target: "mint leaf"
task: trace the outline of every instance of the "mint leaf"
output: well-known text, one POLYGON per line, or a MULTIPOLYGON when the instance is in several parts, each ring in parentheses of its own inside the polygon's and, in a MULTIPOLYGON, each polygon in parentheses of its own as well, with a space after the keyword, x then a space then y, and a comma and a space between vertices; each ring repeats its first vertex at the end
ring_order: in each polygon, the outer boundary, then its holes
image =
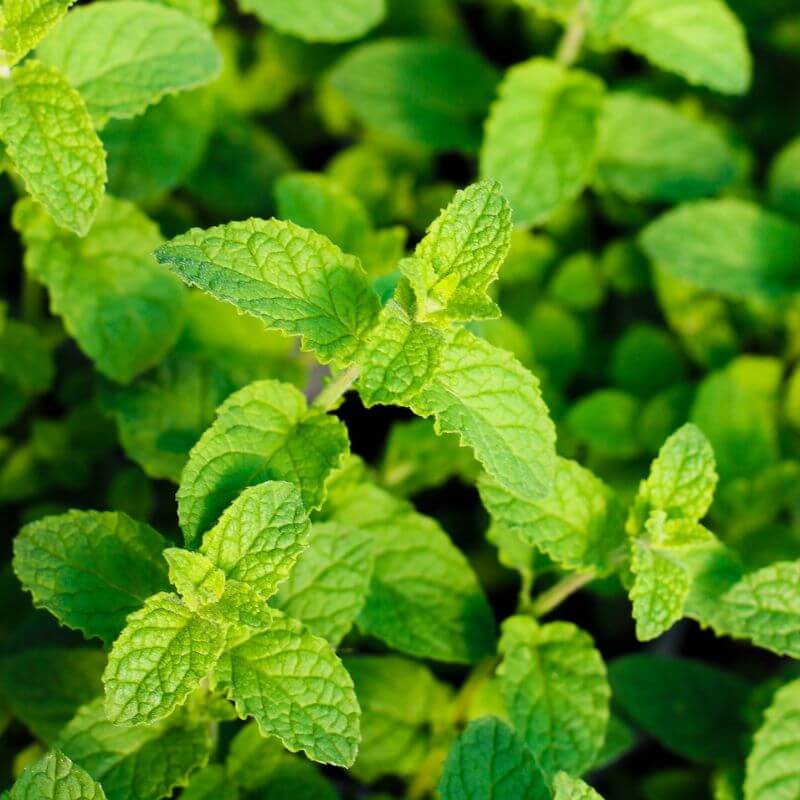
POLYGON ((556 622, 540 626, 530 617, 514 616, 505 621, 499 648, 504 658, 497 671, 508 714, 542 772, 550 778, 561 769, 580 774, 592 764, 602 745, 609 716, 609 689, 605 666, 589 635, 570 623, 556 622))
POLYGON ((800 217, 800 139, 795 139, 790 141, 780 152, 771 163, 768 176, 768 185, 770 206, 779 212, 796 220, 800 217))
POLYGON ((300 555, 288 578, 280 586, 272 604, 288 615, 299 620, 314 634, 324 638, 335 648, 350 630, 363 608, 369 588, 373 569, 372 539, 357 528, 335 522, 320 522, 313 525, 308 549, 300 555))
POLYGON ((21 200, 14 209, 13 224, 20 232, 26 247, 25 266, 30 275, 48 287, 52 311, 63 318, 65 327, 101 372, 116 381, 126 383, 162 359, 177 339, 183 319, 183 291, 179 283, 155 263, 150 252, 162 241, 156 225, 134 206, 124 201, 106 197, 90 232, 83 239, 59 230, 37 205, 29 200, 21 200))
POLYGON ((211 764, 192 774, 181 796, 185 800, 218 800, 223 797, 227 800, 239 800, 239 785, 233 784, 225 768, 218 764, 211 764))
POLYGON ((480 140, 480 124, 492 99, 497 79, 495 70, 476 52, 461 45, 429 39, 385 39, 361 45, 351 50, 334 66, 328 77, 331 86, 344 100, 358 120, 367 127, 398 140, 423 146, 434 151, 460 150, 470 152, 477 150, 480 140))
POLYGON ((5 66, 12 66, 28 53, 64 15, 74 0, 6 0, 3 5, 0 32, 0 61, 5 66))
POLYGON ((555 775, 553 783, 553 800, 603 800, 603 798, 591 787, 579 778, 571 776, 565 772, 560 772, 555 775))
POLYGON ((280 764, 287 758, 287 753, 279 740, 274 737, 263 737, 255 720, 245 724, 236 734, 231 741, 226 763, 227 770, 231 775, 235 775, 239 784, 247 791, 261 790, 280 764))
POLYGON ((597 144, 598 130, 605 89, 600 80, 586 72, 567 69, 552 61, 536 58, 510 69, 500 86, 498 98, 493 105, 486 126, 486 135, 481 149, 480 170, 482 176, 498 180, 513 209, 514 221, 519 225, 530 225, 544 222, 563 205, 577 197, 590 179, 597 144))
POLYGON ((640 412, 640 405, 636 398, 626 392, 610 388, 597 390, 585 395, 570 408, 565 420, 566 428, 581 443, 587 445, 592 454, 601 458, 624 459, 632 458, 640 452, 641 445, 637 435, 637 418, 640 412))
POLYGON ((218 624, 194 613, 176 594, 158 593, 149 598, 142 609, 129 616, 127 625, 112 647, 103 679, 106 697, 105 708, 108 720, 118 725, 133 725, 152 724, 166 717, 194 691, 219 658, 224 642, 225 631, 218 624))
POLYGON ((499 316, 499 310, 486 291, 494 281, 510 247, 511 237, 511 208, 501 192, 498 182, 489 180, 476 183, 455 194, 451 202, 432 223, 423 239, 416 247, 413 258, 402 261, 399 268, 410 283, 416 297, 417 306, 416 319, 430 319, 443 323, 499 316))
POLYGON ((180 713, 153 725, 131 727, 123 727, 106 720, 102 697, 80 709, 72 720, 60 734, 56 746, 82 766, 94 779, 101 783, 109 800, 124 800, 128 798, 160 798, 170 796, 175 788, 187 785, 190 773, 207 760, 211 752, 212 742, 207 726, 200 721, 193 722, 186 716, 180 713))
POLYGON ((192 610, 196 610, 202 606, 215 603, 221 598, 225 589, 225 574, 207 558, 199 553, 172 547, 165 550, 163 554, 168 563, 170 580, 183 600, 192 610))
POLYGON ((248 638, 223 654, 214 671, 214 682, 233 699, 240 716, 253 716, 264 735, 276 735, 290 751, 303 750, 312 760, 349 767, 355 760, 359 737, 359 708, 350 677, 327 642, 305 631, 299 623, 276 612, 271 626, 265 630, 252 632, 248 638))
POLYGON ((309 409, 302 394, 292 386, 274 381, 258 381, 232 395, 218 410, 217 418, 194 447, 183 473, 178 494, 179 518, 188 547, 197 547, 203 533, 214 525, 223 510, 247 487, 269 480, 287 480, 299 488, 303 506, 308 510, 319 506, 324 496, 324 481, 348 449, 347 433, 342 423, 317 408, 309 409))
POLYGON ((251 219, 245 222, 235 222, 204 231, 194 229, 159 248, 155 255, 160 262, 169 264, 182 279, 263 320, 269 328, 300 336, 303 349, 312 350, 320 361, 344 366, 352 360, 378 313, 378 301, 358 260, 345 254, 323 236, 285 221, 251 219))
POLYGON ((101 142, 94 130, 84 101, 59 72, 32 60, 13 70, 10 77, 0 82, 0 138, 6 146, 6 152, 33 197, 39 201, 58 226, 69 229, 82 237, 91 227, 103 197, 106 174, 105 156, 101 142))
POLYGON ((726 94, 744 94, 750 86, 752 66, 744 30, 738 20, 722 0, 671 0, 668 4, 657 0, 632 0, 610 29, 612 39, 640 54, 656 65, 679 74, 694 84, 704 85, 726 94))
POLYGON ((340 42, 359 38, 381 21, 386 13, 385 0, 299 0, 288 5, 280 0, 239 0, 243 10, 254 13, 265 23, 284 33, 312 42, 340 42))
POLYGON ((84 800, 106 800, 106 796, 101 786, 83 769, 74 763, 62 753, 56 750, 52 750, 25 770, 11 789, 8 800, 84 800))
POLYGON ((520 736, 496 717, 484 717, 470 723, 451 749, 446 761, 438 789, 442 800, 489 800, 502 797, 515 798, 522 800, 550 800, 551 794, 545 779, 520 736))
POLYGON ((77 8, 39 44, 37 54, 44 63, 60 71, 84 99, 91 113, 98 117, 132 117, 144 111, 147 106, 157 102, 165 95, 202 85, 216 76, 220 68, 220 56, 207 28, 199 22, 177 11, 158 4, 136 0, 121 0, 111 3, 101 3, 77 8))
POLYGON ((753 748, 747 760, 744 793, 745 800, 781 800, 795 796, 800 792, 800 776, 796 767, 800 753, 800 740, 796 722, 800 709, 800 681, 796 680, 781 687, 776 693, 753 740, 753 748))
POLYGON ((216 525, 204 535, 200 552, 228 578, 249 584, 264 599, 271 597, 277 590, 280 583, 286 579, 296 562, 308 545, 310 527, 298 488, 293 484, 273 480, 245 489, 223 513, 216 525))
POLYGON ((0 404, 0 427, 13 422, 32 398, 47 391, 51 387, 54 377, 54 362, 49 343, 34 327, 15 320, 6 320, 0 327, 0 385, 4 396, 0 404))
POLYGON ((46 608, 64 624, 110 644, 124 626, 127 615, 140 608, 150 595, 168 588, 167 567, 161 555, 167 541, 150 527, 118 512, 72 511, 62 515, 47 517, 24 527, 14 541, 14 570, 24 588, 31 592, 36 606, 46 608))

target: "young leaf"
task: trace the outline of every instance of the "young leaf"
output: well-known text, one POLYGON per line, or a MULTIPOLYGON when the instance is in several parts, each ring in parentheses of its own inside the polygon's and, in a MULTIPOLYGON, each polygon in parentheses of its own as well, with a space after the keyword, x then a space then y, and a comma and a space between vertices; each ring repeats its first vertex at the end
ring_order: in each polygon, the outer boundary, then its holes
POLYGON ((591 766, 603 742, 609 715, 609 701, 610 695, 605 666, 589 635, 570 623, 558 622, 540 626, 530 617, 515 616, 504 622, 500 646, 503 659, 497 670, 508 714, 544 774, 550 778, 561 769, 579 774, 591 766))
POLYGON ((551 61, 537 58, 510 69, 499 89, 499 97, 492 107, 481 152, 480 175, 498 180, 514 212, 514 221, 519 225, 531 225, 544 222, 557 210, 580 193, 590 178, 595 156, 599 122, 604 96, 604 87, 599 79, 585 72, 567 69, 551 61))
POLYGON ((513 798, 520 800, 550 800, 552 796, 548 784, 521 737, 497 717, 484 717, 470 723, 451 749, 445 764, 438 788, 442 800, 490 800, 494 798, 513 798))
POLYGON ((167 541, 150 527, 118 512, 71 511, 63 515, 47 517, 24 526, 14 541, 14 570, 24 588, 31 592, 36 606, 45 608, 67 626, 81 630, 88 637, 98 637, 110 644, 124 627, 127 615, 141 607, 148 597, 169 587, 166 564, 161 556, 167 541))
POLYGON ((74 763, 62 753, 56 750, 51 750, 24 771, 10 791, 9 800, 84 800, 106 800, 106 795, 100 785, 83 769, 74 763))
POLYGON ((77 8, 40 43, 36 53, 43 62, 61 72, 84 99, 91 113, 98 117, 132 117, 144 111, 148 105, 158 102, 164 95, 196 87, 214 79, 220 68, 220 56, 208 29, 201 23, 175 10, 162 5, 138 0, 119 0, 119 2, 103 2, 77 8))
POLYGON ((303 750, 312 760, 349 767, 355 760, 359 738, 359 707, 350 677, 327 642, 305 631, 299 623, 275 611, 273 621, 268 629, 252 632, 248 638, 224 654, 215 668, 214 681, 234 699, 239 716, 254 716, 263 734, 277 736, 290 751, 303 750))
POLYGON ((204 535, 200 550, 227 578, 246 583, 253 587, 264 600, 271 597, 288 575, 308 544, 310 526, 298 489, 295 485, 281 481, 272 480, 245 489, 223 513, 216 525, 204 535))
POLYGON ((103 197, 106 174, 105 154, 101 142, 94 130, 84 101, 58 71, 32 60, 12 71, 10 78, 0 81, 0 136, 6 147, 6 153, 25 183, 27 189, 59 226, 82 236, 89 232, 103 197))
POLYGON ((378 315, 378 300, 358 260, 345 254, 323 236, 285 221, 251 219, 245 222, 234 222, 205 231, 194 229, 159 248, 155 255, 161 263, 167 263, 185 281, 263 320, 269 328, 300 336, 303 349, 312 350, 321 362, 345 365, 350 363, 378 315))
POLYGON ((126 383, 162 359, 176 341, 183 321, 184 292, 179 282, 156 264, 150 252, 162 241, 156 225, 134 206, 125 201, 106 196, 91 231, 83 239, 58 229, 37 204, 27 199, 20 201, 14 209, 13 224, 20 231, 26 247, 25 264, 29 273, 48 287, 52 310, 63 318, 66 329, 77 341, 82 350, 94 361, 99 371, 116 381, 126 383))
POLYGON ((318 507, 323 500, 325 479, 338 464, 348 448, 347 431, 340 421, 318 409, 309 409, 302 394, 292 386, 274 381, 258 381, 231 395, 218 410, 217 419, 193 448, 183 473, 178 494, 179 518, 188 547, 197 547, 203 533, 213 526, 222 512, 246 488, 265 481, 285 480, 295 484, 299 489, 304 509, 308 510, 318 507))
POLYGON ((187 786, 189 774, 208 759, 213 746, 207 725, 200 721, 194 723, 181 713, 152 725, 142 725, 131 728, 119 726, 107 720, 102 697, 80 709, 60 734, 56 746, 85 769, 94 779, 101 783, 109 800, 126 800, 130 798, 160 798, 170 796, 175 788, 187 786))
POLYGON ((0 27, 0 62, 4 66, 13 66, 32 49, 61 18, 75 0, 5 0, 2 9, 2 27, 0 27))
POLYGON ((726 94, 744 94, 750 86, 752 66, 744 30, 738 20, 722 0, 671 0, 667 3, 662 0, 631 0, 611 28, 612 39, 640 54, 656 65, 679 74, 694 84, 704 85, 726 94))
POLYGON ((349 51, 334 67, 329 74, 330 85, 341 95, 363 125, 402 141, 420 145, 435 151, 459 150, 470 152, 477 150, 480 140, 480 126, 495 90, 497 78, 495 70, 475 51, 466 47, 433 39, 384 39, 362 45, 349 51))
POLYGON ((800 773, 797 768, 800 758, 800 733, 796 722, 800 713, 800 680, 795 680, 785 685, 776 692, 762 723, 754 737, 752 750, 747 760, 744 794, 745 800, 784 800, 797 796, 800 791, 800 773))
POLYGON ((543 497, 551 489, 555 464, 555 431, 540 392, 538 380, 507 352, 498 349, 464 329, 447 331, 440 365, 433 378, 411 401, 411 409, 420 416, 435 416, 437 433, 458 433, 463 444, 472 447, 476 457, 489 474, 508 490, 525 498, 543 497))
POLYGON ((225 642, 225 628, 194 613, 176 594, 159 593, 149 598, 142 609, 129 616, 127 626, 113 645, 103 679, 106 694, 105 709, 108 720, 119 725, 151 724, 166 717, 187 698, 216 663, 225 642))
POLYGON ((170 580, 183 600, 192 610, 196 610, 202 606, 215 603, 221 599, 225 589, 225 574, 202 554, 179 548, 172 547, 165 550, 163 554, 169 566, 169 574, 170 580))
POLYGON ((651 261, 671 276, 685 280, 698 287, 733 297, 774 299, 796 292, 800 286, 793 254, 800 248, 800 227, 745 201, 733 199, 723 199, 689 203, 668 212, 647 227, 641 235, 641 244, 651 261))
POLYGON ((288 577, 280 586, 271 604, 288 615, 299 620, 314 634, 324 638, 335 648, 350 630, 363 608, 371 580, 373 566, 371 537, 354 527, 336 522, 315 523, 311 531, 310 546, 299 558, 288 577))
POLYGON ((282 0, 240 0, 241 9, 255 14, 265 23, 284 33, 311 42, 341 42, 359 38, 381 21, 386 13, 385 0, 297 0, 288 4, 282 0))
POLYGON ((579 778, 573 777, 563 771, 556 774, 553 781, 553 800, 603 800, 603 798, 591 787, 579 778))

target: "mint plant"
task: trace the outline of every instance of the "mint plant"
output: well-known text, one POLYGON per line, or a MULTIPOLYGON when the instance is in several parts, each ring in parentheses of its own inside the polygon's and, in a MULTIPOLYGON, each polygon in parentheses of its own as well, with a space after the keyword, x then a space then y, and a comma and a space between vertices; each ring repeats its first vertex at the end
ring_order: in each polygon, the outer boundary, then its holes
POLYGON ((787 800, 800 797, 800 624, 798 284, 800 153, 790 87, 800 47, 797 8, 748 0, 407 0, 249 0, 223 6, 216 0, 5 0, 0 17, 0 200, 7 239, 0 266, 0 503, 9 530, 0 581, 0 796, 5 800, 247 800, 251 798, 502 800, 787 800))

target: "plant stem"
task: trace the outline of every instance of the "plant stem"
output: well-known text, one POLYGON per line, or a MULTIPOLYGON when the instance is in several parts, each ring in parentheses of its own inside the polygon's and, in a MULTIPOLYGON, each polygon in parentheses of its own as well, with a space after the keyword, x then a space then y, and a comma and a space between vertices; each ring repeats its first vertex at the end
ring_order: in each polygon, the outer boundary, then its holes
POLYGON ((532 570, 528 569, 520 570, 521 583, 518 597, 517 610, 517 614, 523 614, 530 610, 531 604, 531 595, 535 578, 532 570))
POLYGON ((360 374, 360 366, 354 364, 338 374, 322 389, 313 402, 314 406, 329 410, 333 409, 341 397, 349 390, 360 374))
POLYGON ((597 574, 593 569, 585 572, 575 573, 564 578, 534 599, 530 607, 531 613, 538 618, 550 612, 568 597, 596 578, 597 574))
POLYGON ((557 49, 555 58, 558 63, 564 66, 569 66, 577 60, 583 45, 588 29, 588 21, 589 5, 588 0, 579 0, 557 49))

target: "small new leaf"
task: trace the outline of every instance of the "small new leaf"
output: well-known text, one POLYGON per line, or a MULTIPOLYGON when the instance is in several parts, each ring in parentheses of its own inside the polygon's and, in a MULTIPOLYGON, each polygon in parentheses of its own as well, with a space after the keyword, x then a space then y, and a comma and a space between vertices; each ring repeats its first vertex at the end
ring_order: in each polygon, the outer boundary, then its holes
POLYGON ((221 598, 225 589, 225 574, 203 555, 180 548, 167 548, 163 554, 168 563, 170 580, 189 608, 195 610, 202 606, 215 603, 221 598))

